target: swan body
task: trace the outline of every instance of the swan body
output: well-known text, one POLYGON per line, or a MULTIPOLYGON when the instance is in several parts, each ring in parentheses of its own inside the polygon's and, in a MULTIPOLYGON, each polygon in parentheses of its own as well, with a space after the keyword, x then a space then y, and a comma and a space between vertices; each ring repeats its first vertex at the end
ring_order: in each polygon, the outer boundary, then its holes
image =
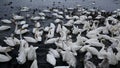
POLYGON ((22 49, 19 53, 17 58, 16 58, 19 64, 24 64, 26 61, 27 51, 26 53, 25 48, 22 48, 22 49))
POLYGON ((45 44, 47 44, 55 43, 59 38, 52 38, 47 40, 46 39, 45 44))
POLYGON ((34 16, 36 17, 31 17, 31 21, 32 20, 36 21, 41 19, 41 17, 39 16, 34 16))
POLYGON ((45 13, 41 12, 38 14, 41 16, 46 16, 45 13))
POLYGON ((36 43, 37 43, 37 40, 31 37, 24 37, 24 38, 27 42, 36 43))
POLYGON ((7 62, 11 60, 13 58, 7 54, 6 55, 0 54, 0 62, 7 62))
POLYGON ((7 30, 11 28, 10 26, 3 25, 1 26, 0 27, 0 31, 2 31, 7 30))
POLYGON ((63 25, 65 26, 72 26, 74 22, 73 20, 69 20, 68 22, 63 25))
POLYGON ((4 40, 5 43, 10 46, 15 46, 16 44, 13 38, 11 37, 6 37, 6 40, 4 40))
POLYGON ((1 22, 9 24, 13 22, 7 19, 2 19, 1 22))
POLYGON ((32 62, 32 66, 31 64, 30 68, 38 68, 37 60, 36 59, 32 62))
POLYGON ((32 46, 30 46, 28 51, 27 56, 28 60, 35 60, 36 58, 36 49, 38 49, 32 46))
POLYGON ((24 16, 14 15, 13 18, 15 20, 20 20, 24 19, 24 16))
POLYGON ((60 55, 57 50, 50 48, 49 51, 50 49, 49 53, 54 55, 55 58, 59 58, 60 56, 60 55))
POLYGON ((85 61, 85 63, 84 67, 87 68, 96 68, 96 66, 90 61, 85 61))
POLYGON ((62 27, 59 23, 56 30, 56 33, 60 33, 62 29, 62 27))
POLYGON ((63 57, 63 61, 65 61, 71 66, 74 68, 76 67, 76 59, 72 52, 68 51, 61 51, 62 57, 63 57))
POLYGON ((24 24, 22 27, 22 29, 28 28, 29 25, 28 24, 24 24))
POLYGON ((27 7, 22 7, 20 11, 24 12, 29 11, 29 8, 27 7))
POLYGON ((47 59, 46 57, 47 62, 54 66, 56 65, 56 61, 55 57, 51 54, 47 54, 47 59))
POLYGON ((12 51, 13 48, 9 47, 4 47, 0 46, 0 52, 8 52, 12 51))

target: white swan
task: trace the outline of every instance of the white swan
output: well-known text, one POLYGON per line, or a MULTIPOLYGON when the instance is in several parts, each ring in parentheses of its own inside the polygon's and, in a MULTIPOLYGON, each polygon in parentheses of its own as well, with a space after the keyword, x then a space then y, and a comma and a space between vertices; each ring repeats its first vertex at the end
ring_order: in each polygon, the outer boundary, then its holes
POLYGON ((9 47, 4 47, 0 46, 0 52, 9 52, 13 50, 13 48, 9 47))
POLYGON ((36 49, 39 47, 33 47, 32 44, 29 48, 28 52, 27 53, 27 59, 30 60, 35 60, 36 58, 36 49))
POLYGON ((74 20, 69 20, 68 22, 63 25, 65 26, 73 26, 74 20))
POLYGON ((20 64, 24 64, 26 61, 27 51, 26 53, 25 48, 21 48, 23 49, 19 52, 18 57, 16 57, 18 63, 20 64))
POLYGON ((27 7, 23 7, 19 10, 23 12, 29 11, 29 8, 27 7))
POLYGON ((24 34, 28 32, 30 31, 27 29, 21 29, 23 28, 19 29, 18 28, 18 23, 15 22, 16 26, 15 27, 15 31, 14 29, 15 34, 24 34))
POLYGON ((7 62, 11 60, 13 58, 6 53, 5 54, 7 55, 0 54, 0 62, 7 62))
POLYGON ((60 55, 57 50, 50 48, 49 51, 49 53, 54 55, 55 58, 59 58, 60 56, 60 55))
POLYGON ((113 52, 112 48, 110 46, 107 50, 107 59, 109 60, 109 64, 114 65, 118 64, 118 61, 115 54, 113 52))
POLYGON ((1 22, 9 24, 13 22, 12 21, 7 19, 2 19, 1 22))
POLYGON ((56 33, 60 33, 62 29, 62 27, 59 23, 56 30, 56 33))
POLYGON ((13 14, 13 19, 16 20, 20 20, 24 19, 24 16, 14 15, 13 14))
POLYGON ((39 16, 34 16, 36 17, 31 17, 31 21, 32 20, 36 21, 41 19, 41 17, 39 16))
POLYGON ((26 21, 21 21, 19 22, 21 26, 22 25, 26 24, 26 21))
POLYGON ((22 29, 28 28, 29 25, 28 24, 24 24, 22 27, 22 29))
POLYGON ((96 66, 90 61, 84 61, 84 68, 96 68, 96 66))
POLYGON ((68 51, 61 51, 62 57, 64 62, 65 61, 70 65, 68 66, 72 66, 74 68, 76 67, 76 59, 72 52, 68 51))
POLYGON ((37 60, 36 59, 32 62, 32 66, 31 64, 30 68, 38 68, 37 60))
POLYGON ((36 22, 35 25, 36 28, 39 28, 41 26, 40 22, 36 22))
POLYGON ((4 40, 5 43, 10 46, 15 46, 16 44, 14 40, 14 38, 10 37, 6 37, 6 40, 4 40))
POLYGON ((46 57, 48 58, 46 58, 47 62, 54 66, 56 65, 56 60, 54 56, 52 55, 54 54, 47 54, 47 56, 46 57))
POLYGON ((47 36, 49 38, 53 38, 55 33, 54 34, 55 30, 55 25, 52 23, 50 23, 50 28, 51 28, 48 33, 47 36))
POLYGON ((58 40, 60 39, 58 38, 52 38, 47 40, 43 43, 46 44, 50 44, 54 43, 58 40))
POLYGON ((25 36, 24 39, 28 42, 35 43, 39 42, 37 40, 32 37, 29 37, 25 36))
POLYGON ((99 39, 92 38, 94 39, 89 39, 84 42, 86 43, 90 43, 88 44, 92 46, 101 47, 105 45, 101 43, 97 40, 99 39))
POLYGON ((41 15, 39 16, 46 16, 45 13, 41 12, 37 14, 41 15))
POLYGON ((55 22, 56 23, 60 23, 62 21, 59 19, 55 19, 54 23, 55 22))
POLYGON ((11 26, 2 25, 1 27, 0 25, 0 31, 2 31, 7 30, 11 28, 11 26))

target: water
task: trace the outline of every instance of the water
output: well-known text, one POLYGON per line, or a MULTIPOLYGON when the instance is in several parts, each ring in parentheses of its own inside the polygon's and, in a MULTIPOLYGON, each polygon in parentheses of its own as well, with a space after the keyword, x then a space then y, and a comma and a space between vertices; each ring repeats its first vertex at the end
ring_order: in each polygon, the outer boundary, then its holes
POLYGON ((91 8, 95 6, 96 7, 100 9, 104 9, 108 11, 112 11, 118 8, 120 8, 120 0, 0 0, 0 9, 3 9, 4 7, 4 10, 8 7, 5 7, 3 5, 8 3, 11 2, 12 2, 11 6, 19 7, 24 6, 26 6, 32 8, 38 8, 43 9, 47 7, 62 7, 60 8, 67 7, 74 7, 78 4, 82 5, 84 7, 91 8), (95 4, 93 4, 91 3, 95 2, 95 4))

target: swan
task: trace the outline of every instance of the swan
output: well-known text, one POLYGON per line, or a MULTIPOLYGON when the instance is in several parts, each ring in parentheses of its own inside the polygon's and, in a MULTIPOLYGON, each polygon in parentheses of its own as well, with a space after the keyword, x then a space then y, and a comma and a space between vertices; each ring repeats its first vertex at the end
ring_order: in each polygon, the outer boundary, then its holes
POLYGON ((54 23, 55 22, 56 23, 60 23, 62 21, 59 19, 55 19, 54 23))
POLYGON ((94 55, 98 56, 99 53, 97 49, 93 47, 90 47, 90 45, 86 45, 84 46, 79 50, 82 52, 88 51, 89 52, 94 55))
POLYGON ((57 9, 53 9, 53 12, 58 13, 60 11, 57 9))
POLYGON ((99 62, 99 67, 102 68, 109 68, 109 63, 107 58, 105 58, 100 64, 99 62))
POLYGON ((99 39, 92 38, 94 39, 89 39, 84 42, 86 43, 90 43, 88 44, 92 46, 101 47, 105 45, 101 43, 97 40, 99 39))
POLYGON ((11 55, 10 57, 8 53, 5 53, 5 55, 1 54, 0 55, 0 62, 7 62, 11 60, 12 59, 11 55))
POLYGON ((40 19, 42 20, 45 20, 45 17, 43 16, 42 15, 40 19))
POLYGON ((35 39, 38 41, 42 41, 42 39, 43 31, 36 31, 35 34, 35 39))
POLYGON ((39 16, 34 16, 36 17, 31 17, 31 21, 32 20, 36 21, 41 19, 41 17, 39 16))
POLYGON ((46 57, 48 57, 46 59, 48 63, 49 63, 54 66, 56 65, 56 60, 53 54, 49 54, 49 52, 46 57))
POLYGON ((36 58, 36 49, 39 47, 33 47, 32 44, 29 48, 28 52, 27 53, 27 59, 30 60, 35 60, 36 58))
POLYGON ((24 34, 30 31, 27 29, 19 29, 14 31, 16 32, 14 33, 19 34, 24 34))
POLYGON ((73 26, 74 20, 69 20, 68 22, 63 25, 65 26, 73 26))
POLYGON ((0 25, 0 31, 2 31, 7 30, 11 28, 11 26, 2 25, 1 27, 0 25))
POLYGON ((109 60, 109 64, 114 65, 118 64, 118 61, 115 54, 114 55, 113 51, 111 47, 108 47, 107 52, 107 59, 109 60))
POLYGON ((36 28, 39 28, 41 26, 40 22, 36 22, 35 25, 36 28))
POLYGON ((62 28, 61 24, 58 24, 56 31, 56 33, 60 33, 62 29, 62 28))
POLYGON ((32 68, 38 68, 38 64, 36 59, 31 63, 33 64, 29 67, 32 68))
POLYGON ((60 55, 57 50, 50 48, 49 51, 49 53, 54 55, 55 58, 60 58, 60 55))
POLYGON ((72 19, 74 19, 78 20, 79 18, 79 17, 75 15, 75 16, 72 17, 72 19))
POLYGON ((13 48, 9 47, 4 47, 0 46, 0 52, 9 52, 13 50, 13 48))
POLYGON ((79 19, 75 21, 74 24, 82 24, 82 20, 79 20, 79 19))
POLYGON ((23 7, 19 10, 23 12, 29 11, 29 8, 27 7, 23 7))
POLYGON ((13 19, 16 20, 20 20, 24 19, 24 16, 14 15, 13 14, 13 19))
POLYGON ((57 67, 53 67, 56 68, 71 68, 68 66, 55 66, 57 67))
POLYGON ((1 22, 9 24, 13 22, 12 21, 7 19, 2 19, 1 22))
POLYGON ((26 21, 21 21, 19 22, 21 26, 22 25, 26 24, 26 21))
POLYGON ((73 34, 77 34, 81 31, 80 30, 78 27, 78 25, 76 28, 73 24, 73 28, 72 32, 73 34))
POLYGON ((84 68, 96 68, 95 64, 90 61, 84 61, 84 68))
POLYGON ((23 49, 19 52, 18 57, 16 57, 18 63, 20 64, 24 64, 26 61, 27 51, 26 53, 25 48, 21 48, 23 49))
POLYGON ((63 15, 63 12, 61 11, 59 11, 58 14, 63 15))
POLYGON ((98 38, 97 34, 98 36, 99 34, 103 29, 103 27, 99 27, 96 29, 92 30, 88 32, 87 32, 86 36, 89 38, 98 38))
POLYGON ((46 44, 50 44, 54 43, 58 40, 60 39, 58 38, 52 38, 47 40, 43 43, 46 44))
POLYGON ((24 24, 22 27, 22 29, 28 28, 29 25, 28 24, 24 24))
POLYGON ((92 54, 89 52, 88 51, 85 55, 85 59, 83 60, 88 60, 92 58, 92 54))
POLYGON ((45 32, 48 32, 51 28, 48 26, 47 25, 44 29, 45 32))
POLYGON ((51 11, 48 9, 44 9, 43 12, 48 13, 51 11))
POLYGON ((72 19, 73 18, 68 15, 65 15, 65 18, 69 20, 70 20, 72 19))
POLYGON ((48 33, 47 36, 49 38, 53 38, 55 33, 54 34, 55 30, 55 25, 52 23, 50 23, 50 28, 51 28, 48 33))
POLYGON ((24 39, 28 42, 33 43, 37 43, 38 41, 32 37, 29 37, 25 36, 24 39))
POLYGON ((107 51, 105 50, 105 46, 102 46, 102 47, 98 54, 98 58, 101 59, 102 59, 106 58, 107 54, 107 51))
POLYGON ((10 37, 6 37, 6 40, 2 40, 8 45, 11 46, 15 46, 16 44, 14 40, 14 38, 10 37))
POLYGON ((76 59, 72 52, 68 51, 61 51, 61 54, 63 59, 62 60, 67 62, 69 65, 69 66, 73 66, 71 67, 76 68, 76 59))
POLYGON ((45 13, 41 12, 37 14, 41 15, 39 16, 46 16, 45 13))
POLYGON ((16 34, 24 34, 30 31, 27 29, 21 29, 23 28, 18 29, 18 23, 15 22, 15 26, 16 24, 14 32, 16 34))

